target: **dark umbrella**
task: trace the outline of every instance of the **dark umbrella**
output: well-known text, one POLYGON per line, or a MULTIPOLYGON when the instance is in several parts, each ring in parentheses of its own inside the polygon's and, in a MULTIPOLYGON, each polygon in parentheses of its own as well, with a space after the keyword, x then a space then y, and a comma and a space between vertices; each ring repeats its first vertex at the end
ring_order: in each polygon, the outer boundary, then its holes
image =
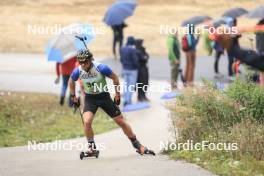
POLYGON ((226 20, 224 18, 221 18, 217 19, 211 21, 212 26, 216 28, 222 25, 222 24, 226 24, 226 20))
POLYGON ((225 13, 221 16, 228 17, 236 18, 239 17, 249 12, 245 9, 243 8, 233 8, 231 9, 230 9, 224 12, 225 13))
POLYGON ((118 1, 113 4, 110 6, 105 14, 103 21, 109 26, 118 25, 124 22, 124 21, 127 17, 132 16, 137 5, 135 1, 128 1, 122 0, 124 1, 118 1))
POLYGON ((255 9, 250 11, 247 16, 249 18, 257 18, 264 19, 264 5, 262 5, 260 6, 255 9))
POLYGON ((190 18, 182 22, 182 26, 187 26, 188 24, 191 25, 191 24, 193 25, 197 25, 204 22, 204 21, 211 20, 212 20, 212 18, 208 16, 197 16, 190 18))

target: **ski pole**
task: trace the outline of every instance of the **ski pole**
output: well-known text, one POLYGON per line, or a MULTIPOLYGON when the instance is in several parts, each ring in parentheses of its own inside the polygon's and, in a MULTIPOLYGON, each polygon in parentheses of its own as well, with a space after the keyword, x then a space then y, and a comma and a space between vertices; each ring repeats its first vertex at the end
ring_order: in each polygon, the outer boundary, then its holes
POLYGON ((80 98, 78 98, 77 102, 78 100, 77 104, 74 104, 76 110, 78 108, 79 113, 83 124, 84 125, 83 117, 83 113, 81 112, 80 105, 80 98))
POLYGON ((86 40, 86 37, 75 36, 76 38, 83 42, 84 45, 86 49, 87 49, 87 48, 86 44, 84 40, 86 40))
POLYGON ((83 124, 84 126, 83 115, 81 111, 80 106, 78 108, 80 115, 80 116, 83 124))

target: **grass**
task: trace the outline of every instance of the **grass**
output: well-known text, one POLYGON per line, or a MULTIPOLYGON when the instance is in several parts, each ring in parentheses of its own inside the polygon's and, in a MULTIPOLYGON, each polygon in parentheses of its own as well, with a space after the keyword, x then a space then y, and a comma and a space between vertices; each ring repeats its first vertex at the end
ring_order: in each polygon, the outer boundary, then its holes
MULTIPOLYGON (((58 103, 58 96, 46 94, 29 93, 7 92, 1 92, 0 99, 0 147, 8 147, 13 146, 26 145, 28 141, 44 142, 48 142, 61 139, 73 138, 83 136, 83 126, 78 111, 74 114, 72 109, 65 106, 61 107, 58 103)), ((99 134, 118 127, 103 111, 98 111, 93 124, 95 134, 99 134)))
POLYGON ((259 176, 263 175, 264 171, 264 161, 261 161, 257 160, 251 156, 244 156, 239 160, 234 159, 234 158, 227 153, 220 152, 202 151, 175 151, 174 152, 170 152, 166 153, 169 154, 171 159, 180 160, 185 160, 188 162, 194 163, 216 174, 224 176, 259 176))
POLYGON ((254 175, 259 176, 264 174, 264 144, 263 107, 264 109, 263 97, 264 89, 248 81, 237 80, 224 91, 216 90, 212 84, 207 83, 203 88, 197 87, 185 90, 182 96, 168 106, 171 111, 171 118, 174 125, 173 132, 176 135, 174 140, 176 144, 185 143, 189 140, 192 140, 194 144, 204 141, 208 141, 215 144, 224 143, 235 143, 238 150, 187 150, 179 149, 175 150, 171 149, 164 152, 174 159, 181 159, 198 164, 216 174, 228 176, 238 175, 249 176, 254 175))

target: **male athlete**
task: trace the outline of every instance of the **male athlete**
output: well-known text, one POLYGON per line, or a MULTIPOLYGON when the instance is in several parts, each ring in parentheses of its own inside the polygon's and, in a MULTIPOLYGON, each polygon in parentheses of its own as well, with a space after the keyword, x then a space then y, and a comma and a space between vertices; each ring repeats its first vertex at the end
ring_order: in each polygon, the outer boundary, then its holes
POLYGON ((117 76, 107 65, 94 62, 92 53, 88 50, 81 50, 77 56, 80 66, 74 69, 69 80, 70 94, 73 102, 78 105, 78 100, 75 94, 75 82, 79 79, 81 80, 84 88, 85 94, 84 107, 83 112, 84 130, 88 143, 88 151, 85 153, 91 155, 96 152, 97 154, 96 146, 94 140, 94 133, 92 128, 92 124, 94 116, 96 112, 99 107, 103 109, 122 129, 125 134, 130 140, 133 146, 139 154, 151 154, 155 155, 155 153, 142 145, 140 143, 137 139, 130 126, 125 120, 122 115, 118 106, 120 103, 120 93, 118 88, 120 84, 117 76), (107 90, 101 88, 107 86, 106 77, 112 79, 115 86, 115 93, 114 102, 111 98, 109 92, 104 92, 107 90))

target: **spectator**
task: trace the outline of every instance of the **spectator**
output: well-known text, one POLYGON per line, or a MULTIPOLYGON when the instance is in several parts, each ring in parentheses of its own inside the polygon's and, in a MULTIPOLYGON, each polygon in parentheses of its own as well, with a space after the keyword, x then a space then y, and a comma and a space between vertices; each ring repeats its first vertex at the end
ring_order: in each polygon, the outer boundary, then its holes
POLYGON ((171 34, 169 34, 167 39, 168 55, 169 60, 171 69, 171 89, 177 89, 177 81, 179 72, 180 64, 180 45, 177 36, 177 32, 175 35, 171 34))
POLYGON ((127 28, 127 26, 124 22, 118 25, 115 25, 111 26, 113 31, 113 54, 116 60, 117 56, 116 53, 116 44, 119 43, 119 53, 120 55, 120 50, 123 44, 123 30, 126 26, 127 28))
POLYGON ((194 26, 192 25, 190 25, 188 30, 188 34, 184 35, 182 39, 182 48, 186 55, 186 63, 185 76, 185 80, 187 84, 192 85, 193 83, 194 78, 194 74, 196 55, 196 47, 199 41, 199 34, 197 38, 195 38, 194 33, 194 26))
POLYGON ((131 104, 132 104, 132 95, 136 84, 138 73, 138 69, 139 65, 137 51, 135 47, 135 41, 134 37, 130 36, 127 39, 127 41, 126 46, 122 47, 121 50, 121 61, 123 72, 122 72, 124 79, 125 83, 124 90, 124 106, 131 104))
POLYGON ((137 82, 138 90, 137 88, 138 94, 138 101, 148 101, 150 100, 146 97, 146 93, 149 82, 149 78, 148 63, 149 56, 147 52, 146 51, 145 47, 143 45, 143 40, 141 39, 137 39, 136 41, 136 45, 137 53, 139 61, 138 74, 137 82))
MULTIPOLYGON (((233 69, 233 64, 235 59, 233 55, 228 51, 227 50, 228 60, 228 78, 230 81, 234 81, 235 79, 233 69)), ((237 19, 235 18, 228 17, 227 20, 227 24, 229 28, 236 27, 237 25, 237 19)), ((231 44, 233 45, 239 45, 238 40, 234 40, 236 41, 231 44)))
MULTIPOLYGON (((60 77, 62 77, 62 86, 61 91, 59 104, 62 106, 64 105, 65 98, 67 90, 68 85, 68 81, 73 70, 74 70, 76 63, 77 62, 76 57, 73 57, 63 63, 56 63, 56 71, 57 77, 55 81, 55 82, 57 85, 60 81, 60 77)), ((72 107, 73 105, 71 100, 69 96, 68 103, 69 107, 72 107)))

